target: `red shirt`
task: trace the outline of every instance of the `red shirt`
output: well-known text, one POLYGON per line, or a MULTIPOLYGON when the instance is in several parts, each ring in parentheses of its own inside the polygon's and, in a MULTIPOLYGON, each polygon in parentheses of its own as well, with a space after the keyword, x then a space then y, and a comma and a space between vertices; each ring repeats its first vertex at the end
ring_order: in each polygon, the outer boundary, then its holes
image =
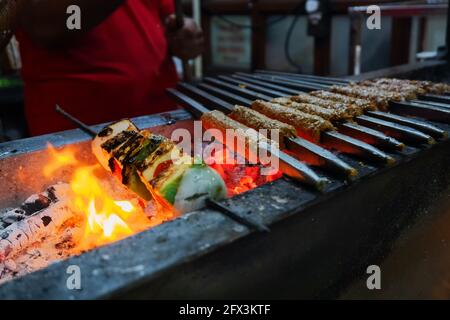
POLYGON ((174 10, 172 0, 127 0, 115 12, 99 25, 71 45, 58 49, 47 49, 32 42, 23 32, 19 31, 17 35, 20 44, 23 68, 22 73, 25 84, 25 108, 30 134, 36 135, 69 129, 75 127, 54 111, 56 103, 81 120, 91 125, 141 115, 166 111, 174 108, 174 103, 165 95, 165 88, 175 86, 177 79, 176 71, 169 54, 162 19, 174 10))

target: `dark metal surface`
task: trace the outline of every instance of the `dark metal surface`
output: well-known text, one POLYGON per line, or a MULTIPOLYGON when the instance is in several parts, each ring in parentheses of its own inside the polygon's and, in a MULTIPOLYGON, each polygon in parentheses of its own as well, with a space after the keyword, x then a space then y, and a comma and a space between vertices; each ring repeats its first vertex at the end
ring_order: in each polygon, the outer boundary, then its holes
MULTIPOLYGON (((443 140, 432 146, 406 147, 402 153, 391 153, 398 163, 392 167, 380 169, 343 155, 338 156, 359 171, 361 177, 350 185, 345 181, 333 180, 321 194, 284 178, 228 200, 222 203, 237 214, 247 216, 271 228, 271 233, 256 233, 213 210, 203 210, 191 213, 175 220, 111 245, 106 246, 68 260, 56 263, 45 269, 0 286, 0 299, 28 298, 43 299, 140 298, 289 298, 338 297, 356 277, 364 275, 368 265, 381 263, 400 234, 415 222, 416 217, 426 211, 430 204, 448 196, 450 181, 450 140, 443 140), (66 288, 67 268, 71 265, 79 265, 82 273, 82 290, 73 291, 66 288)), ((78 130, 64 132, 0 145, 0 168, 6 160, 14 160, 18 154, 25 154, 45 148, 47 141, 60 145, 88 140, 88 136, 78 130)), ((169 133, 174 121, 191 119, 186 111, 176 111, 168 114, 136 119, 138 127, 166 126, 169 133)), ((450 298, 450 290, 441 283, 440 297, 450 298)), ((431 123, 441 129, 450 132, 450 126, 442 123, 431 123)), ((427 277, 425 273, 418 273, 417 277, 427 277)), ((346 297, 352 296, 347 290, 346 297)))
POLYGON ((238 214, 251 215, 253 219, 272 227, 269 234, 252 234, 248 229, 216 212, 207 210, 192 213, 122 241, 52 265, 46 269, 26 276, 0 287, 0 298, 75 299, 118 297, 172 298, 253 297, 313 297, 330 293, 329 288, 344 277, 354 275, 364 268, 376 252, 382 249, 415 213, 417 207, 424 206, 437 195, 436 191, 450 182, 450 172, 447 159, 450 155, 449 141, 445 141, 432 148, 422 151, 410 149, 410 156, 393 168, 380 170, 351 162, 364 176, 351 186, 336 181, 329 185, 324 194, 316 193, 290 181, 282 179, 226 201, 225 205, 238 214), (66 288, 67 267, 75 264, 81 267, 83 290, 73 291, 66 288), (411 194, 422 195, 411 199, 411 194), (409 172, 424 173, 414 175, 409 172))

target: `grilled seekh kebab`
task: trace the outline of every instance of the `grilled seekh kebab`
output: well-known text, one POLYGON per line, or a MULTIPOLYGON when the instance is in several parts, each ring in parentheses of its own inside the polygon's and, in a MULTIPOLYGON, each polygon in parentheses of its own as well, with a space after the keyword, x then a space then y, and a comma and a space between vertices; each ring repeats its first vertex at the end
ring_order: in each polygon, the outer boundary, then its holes
POLYGON ((120 179, 123 184, 146 200, 154 198, 163 199, 181 213, 188 212, 203 207, 206 199, 221 199, 226 197, 226 186, 220 175, 204 164, 195 164, 192 158, 184 153, 169 139, 163 136, 153 134, 147 131, 141 131, 129 120, 123 120, 107 126, 97 134, 92 143, 92 151, 101 165, 120 179))
MULTIPOLYGON (((354 86, 352 92, 355 97, 355 91, 359 90, 359 96, 369 100, 373 100, 385 108, 389 107, 391 112, 394 112, 396 116, 387 118, 385 114, 378 114, 376 118, 385 119, 383 126, 388 126, 392 123, 397 123, 404 125, 409 121, 408 116, 420 117, 434 121, 450 123, 450 109, 438 104, 444 102, 447 106, 450 102, 449 92, 445 92, 446 84, 438 84, 424 83, 432 90, 444 92, 445 96, 434 94, 419 95, 419 100, 404 101, 408 94, 379 90, 374 90, 377 88, 370 88, 364 87, 366 90, 354 86)), ((271 85, 275 84, 281 89, 292 91, 298 91, 294 95, 299 91, 329 90, 331 85, 344 86, 347 84, 347 87, 339 87, 350 90, 353 84, 351 82, 339 81, 326 81, 322 82, 320 77, 314 78, 316 83, 306 82, 300 80, 278 76, 274 77, 265 75, 247 75, 242 79, 255 78, 260 79, 259 83, 263 86, 266 81, 271 85)), ((446 134, 444 131, 436 127, 430 128, 430 132, 424 131, 437 138, 445 138, 446 134)), ((417 124, 424 126, 426 123, 416 120, 417 124)), ((271 94, 268 89, 265 89, 267 94, 271 94)), ((415 127, 407 123, 407 127, 415 127)), ((382 113, 382 108, 379 109, 378 113, 382 113)), ((411 81, 417 84, 417 81, 411 81)), ((371 116, 376 117, 373 113, 371 116)))
MULTIPOLYGON (((331 130, 324 132, 320 135, 322 142, 328 142, 328 146, 341 152, 358 156, 377 163, 388 164, 392 163, 394 159, 371 145, 353 138, 331 130)), ((223 100, 189 84, 183 83, 178 84, 180 89, 218 109, 227 113, 232 111, 234 105, 223 100)), ((302 153, 299 153, 302 160, 306 161, 310 155, 317 158, 326 158, 321 150, 324 150, 316 143, 311 143, 303 138, 299 137, 287 145, 288 149, 292 146, 295 146, 294 150, 289 150, 298 153, 300 148, 309 155, 305 160, 302 157, 302 153)), ((168 89, 169 94, 198 117, 202 113, 195 110, 202 107, 199 103, 177 90, 168 89)), ((339 165, 330 158, 326 160, 329 165, 335 162, 334 169, 338 169, 339 165)), ((252 101, 249 99, 245 106, 251 107, 252 101)), ((302 113, 303 118, 310 118, 308 114, 302 113)), ((306 137, 310 137, 310 134, 305 134, 306 137)), ((317 162, 309 164, 317 165, 317 162)), ((300 121, 299 125, 301 128, 302 124, 300 121)), ((315 139, 311 137, 310 141, 315 139)), ((304 134, 300 131, 300 135, 304 134)), ((348 172, 346 169, 344 172, 348 172)))
MULTIPOLYGON (((335 103, 311 96, 307 96, 313 100, 307 101, 311 103, 297 102, 293 101, 289 98, 277 98, 274 100, 280 104, 287 105, 304 112, 316 115, 333 122, 345 119, 351 119, 354 113, 346 111, 348 108, 344 105, 337 109, 332 108, 335 103), (315 102, 323 105, 312 104, 315 102)), ((338 131, 365 142, 387 150, 393 150, 397 151, 403 149, 404 144, 393 138, 388 136, 381 132, 346 120, 338 125, 338 131)), ((247 99, 271 101, 274 99, 270 96, 264 95, 246 88, 246 98, 235 99, 234 95, 223 91, 219 92, 221 97, 233 103, 250 107, 252 101, 247 99)), ((239 86, 235 87, 231 84, 223 81, 210 78, 206 78, 206 82, 211 83, 211 85, 205 85, 200 84, 199 87, 207 91, 212 94, 217 94, 217 90, 209 87, 214 85, 239 94, 239 86)), ((370 110, 376 108, 371 101, 366 107, 367 101, 348 97, 341 95, 370 110)), ((272 97, 277 94, 269 90, 272 97)), ((442 135, 442 129, 437 133, 442 135)), ((407 118, 401 117, 397 117, 403 120, 407 118)), ((334 92, 329 94, 337 95, 334 92)), ((203 97, 199 96, 200 100, 203 97)), ((299 93, 293 90, 297 94, 299 93)))
MULTIPOLYGON (((317 144, 301 137, 289 138, 286 144, 286 148, 300 159, 311 165, 319 166, 327 170, 332 171, 341 175, 350 176, 353 174, 353 170, 349 170, 349 166, 335 155, 317 144)), ((233 111, 234 105, 218 98, 207 92, 186 83, 179 83, 178 87, 186 93, 173 89, 169 89, 168 93, 198 118, 204 111, 198 112, 197 109, 205 108, 196 101, 190 98, 192 96, 209 104, 208 105, 227 113, 233 111), (190 95, 188 97, 185 93, 190 95)), ((393 159, 379 150, 366 143, 338 133, 334 131, 329 131, 321 135, 322 139, 330 142, 336 140, 333 149, 337 149, 343 153, 351 154, 368 159, 372 162, 387 164, 391 163, 393 159)), ((247 107, 251 107, 252 101, 248 99, 244 104, 247 107)), ((249 91, 250 97, 259 98, 254 93, 249 91)), ((306 114, 302 114, 305 119, 312 118, 306 114)), ((316 117, 314 121, 324 121, 321 119, 316 117)), ((314 127, 309 127, 313 132, 314 127)), ((323 122, 330 126, 329 122, 323 122)), ((270 99, 270 97, 266 97, 265 100, 270 99)))
POLYGON ((339 133, 335 131, 335 127, 328 121, 318 116, 302 112, 293 108, 275 103, 258 100, 252 103, 251 108, 256 111, 270 118, 286 123, 295 127, 298 135, 308 140, 315 142, 319 142, 332 149, 336 149, 341 152, 359 156, 371 160, 375 160, 384 164, 393 164, 395 159, 370 145, 339 133))
POLYGON ((367 80, 360 83, 363 85, 376 86, 381 85, 385 86, 386 85, 390 86, 395 92, 397 89, 415 89, 417 94, 423 94, 427 93, 438 94, 444 94, 450 91, 450 85, 445 83, 437 83, 428 81, 412 80, 401 79, 391 78, 380 78, 373 80, 367 80))
MULTIPOLYGON (((281 172, 293 179, 301 181, 320 189, 324 187, 327 179, 320 177, 303 162, 278 149, 274 152, 266 149, 267 153, 277 158, 281 172)), ((349 166, 339 159, 335 160, 335 156, 331 157, 327 151, 316 145, 300 138, 295 138, 288 141, 294 145, 296 150, 290 150, 298 154, 305 154, 308 158, 314 158, 314 164, 321 164, 326 167, 349 175, 349 166)), ((205 114, 211 111, 205 107, 202 104, 196 101, 189 96, 176 89, 167 89, 168 94, 187 110, 197 118, 201 118, 205 114)), ((204 98, 214 105, 219 106, 226 112, 230 112, 233 106, 219 99, 202 92, 202 94, 205 94, 204 98)), ((242 132, 243 126, 230 118, 226 118, 238 127, 242 132)), ((262 144, 258 144, 261 149, 265 149, 270 148, 262 144)), ((186 84, 186 88, 192 89, 196 88, 186 84)), ((246 131, 251 129, 245 126, 246 131)), ((230 129, 237 129, 232 127, 230 129)))
MULTIPOLYGON (((303 139, 298 139, 297 135, 297 131, 294 126, 271 118, 250 108, 236 105, 228 116, 233 119, 247 126, 256 130, 267 130, 267 137, 272 140, 275 138, 279 143, 281 148, 285 148, 292 152, 301 159, 310 164, 323 167, 340 173, 344 172, 346 176, 353 177, 358 174, 357 170, 347 164, 332 153, 313 144, 303 139), (322 157, 318 157, 310 152, 305 152, 305 149, 310 150, 315 150, 322 157), (271 130, 278 130, 274 138, 271 130)), ((305 126, 312 127, 315 131, 318 129, 314 125, 314 121, 304 121, 305 126)))
MULTIPOLYGON (((404 140, 411 143, 424 143, 429 144, 434 143, 434 139, 429 135, 415 129, 417 127, 430 129, 430 132, 435 132, 433 127, 422 122, 418 121, 404 119, 403 124, 398 123, 401 121, 387 122, 390 120, 402 119, 402 117, 380 119, 385 112, 372 113, 377 109, 376 103, 370 100, 352 97, 337 93, 321 90, 308 93, 304 93, 288 98, 292 101, 313 104, 333 110, 345 110, 345 115, 339 119, 335 119, 334 123, 340 132, 357 138, 371 144, 392 149, 401 150, 404 145, 395 139, 404 140), (354 123, 347 121, 350 117, 359 124, 364 126, 364 129, 354 123), (384 134, 391 137, 391 139, 383 135, 377 135, 377 131, 381 131, 384 134), (376 130, 368 133, 366 127, 376 130), (414 124, 413 128, 406 126, 414 124), (364 114, 372 115, 370 117, 364 114)), ((286 103, 286 98, 279 98, 274 100, 288 106, 300 109, 304 105, 286 103)), ((305 109, 305 112, 315 114, 314 110, 305 109)))
POLYGON ((374 109, 373 103, 360 99, 351 98, 339 94, 340 101, 330 99, 330 97, 337 94, 325 91, 314 91, 318 95, 306 94, 306 93, 291 97, 276 98, 271 101, 303 112, 321 117, 334 123, 339 131, 344 134, 382 148, 390 150, 403 150, 404 144, 395 139, 375 130, 366 127, 362 127, 354 122, 349 121, 356 115, 361 115, 364 110, 370 110, 374 109), (349 107, 349 99, 353 100, 353 107, 349 107))
MULTIPOLYGON (((362 113, 366 113, 378 109, 377 103, 383 103, 383 109, 387 107, 390 98, 401 101, 408 97, 402 93, 392 92, 381 92, 379 89, 363 87, 370 94, 377 97, 376 101, 365 100, 353 97, 347 97, 346 101, 342 101, 342 94, 341 101, 313 96, 305 93, 299 94, 292 89, 281 86, 285 82, 277 83, 277 91, 284 90, 297 93, 292 100, 301 103, 313 104, 321 107, 335 110, 339 110, 342 120, 353 116, 359 125, 347 121, 338 126, 339 131, 368 143, 391 150, 402 150, 403 144, 396 140, 388 137, 400 138, 406 142, 417 144, 424 144, 434 143, 432 137, 417 130, 405 126, 406 122, 410 123, 415 121, 406 120, 400 116, 394 117, 387 119, 377 115, 371 115, 371 117, 363 116, 362 113), (352 98, 353 103, 349 103, 349 98, 352 98), (367 127, 373 129, 368 131, 367 127), (377 98, 383 96, 387 98, 377 98)), ((252 75, 246 76, 236 76, 236 78, 256 82, 263 86, 275 86, 272 84, 266 84, 262 81, 254 80, 252 75)), ((430 132, 436 133, 436 137, 440 137, 443 133, 442 130, 434 130, 437 128, 431 128, 430 132)), ((317 109, 309 108, 308 113, 319 115, 317 109)), ((287 99, 277 98, 281 101, 274 100, 282 103, 287 99)), ((417 125, 424 125, 423 121, 417 125)), ((302 105, 303 109, 308 106, 302 105)))
POLYGON ((279 150, 279 145, 275 142, 267 138, 258 132, 230 118, 222 112, 217 110, 204 112, 201 116, 202 125, 206 129, 216 129, 221 131, 225 140, 220 142, 234 149, 236 144, 236 140, 243 137, 245 144, 245 151, 240 155, 247 158, 252 154, 258 156, 258 151, 262 150, 268 155, 274 155, 278 158, 280 170, 286 175, 292 178, 303 182, 320 190, 324 187, 328 180, 319 176, 305 164, 279 150), (231 140, 227 139, 227 130, 233 130, 236 138, 231 140))
MULTIPOLYGON (((445 138, 448 136, 447 132, 425 122, 417 119, 399 116, 392 113, 383 112, 378 110, 375 103, 369 100, 351 97, 337 93, 322 90, 310 92, 311 95, 324 99, 327 99, 343 103, 353 104, 353 105, 365 107, 365 114, 375 118, 378 118, 383 120, 390 121, 416 129, 425 133, 435 138, 445 138)), ((343 124, 337 126, 349 135, 348 130, 352 130, 351 126, 347 126, 343 124)))

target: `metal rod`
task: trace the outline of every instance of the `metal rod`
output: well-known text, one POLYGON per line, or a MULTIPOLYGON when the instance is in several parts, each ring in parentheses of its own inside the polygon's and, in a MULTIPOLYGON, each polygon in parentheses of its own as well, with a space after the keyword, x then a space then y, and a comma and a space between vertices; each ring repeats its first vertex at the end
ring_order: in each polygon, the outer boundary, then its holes
POLYGON ((208 105, 212 105, 216 108, 225 113, 231 111, 233 107, 233 105, 206 92, 189 84, 185 83, 179 83, 178 86, 180 89, 186 93, 189 93, 194 96, 201 100, 202 100, 208 103, 208 105))
POLYGON ((450 123, 450 109, 442 107, 437 107, 429 105, 420 104, 412 102, 402 102, 390 101, 389 103, 391 112, 398 113, 403 115, 407 115, 416 116, 430 120, 439 122, 450 123))
MULTIPOLYGON (((430 144, 434 143, 434 139, 430 136, 421 132, 414 128, 408 127, 405 123, 401 124, 398 119, 392 118, 393 121, 383 120, 376 120, 372 118, 365 116, 358 121, 358 117, 354 118, 357 122, 365 126, 375 130, 380 131, 386 135, 402 140, 414 143, 423 143, 430 144)), ((387 143, 392 142, 391 147, 395 147, 402 146, 396 141, 382 140, 384 146, 387 143)), ((247 76, 239 76, 241 78, 246 79, 247 76)), ((277 86, 282 89, 284 88, 280 85, 277 86)), ((289 81, 285 81, 287 86, 289 81)), ((253 77, 250 74, 248 77, 253 77)), ((379 137, 374 136, 375 139, 379 137)))
POLYGON ((295 138, 288 138, 284 141, 287 149, 293 153, 297 156, 301 158, 314 158, 307 162, 317 166, 322 167, 347 178, 357 177, 358 171, 352 167, 344 161, 340 159, 333 153, 317 145, 302 138, 297 137, 295 138))
POLYGON ((321 142, 326 146, 331 149, 335 149, 341 152, 349 154, 354 155, 367 160, 385 165, 392 165, 397 161, 392 157, 376 148, 366 143, 350 137, 340 133, 336 131, 328 131, 322 133, 321 138, 321 142))
POLYGON ((239 94, 249 99, 256 100, 260 99, 265 100, 270 100, 273 98, 271 97, 263 94, 249 89, 248 88, 244 88, 213 78, 209 77, 205 77, 204 81, 209 84, 214 85, 223 89, 226 89, 237 94, 239 94))
POLYGON ((328 77, 319 76, 302 74, 294 73, 283 72, 264 70, 256 70, 256 73, 267 74, 271 75, 270 74, 294 78, 315 79, 320 81, 321 80, 333 81, 334 82, 348 83, 352 82, 350 80, 338 78, 328 77))
POLYGON ((231 83, 238 86, 242 86, 262 93, 266 95, 270 96, 274 98, 277 97, 284 96, 286 93, 278 91, 267 89, 269 88, 253 84, 252 83, 240 80, 227 76, 218 76, 218 78, 229 83, 231 83))
POLYGON ((167 88, 168 95, 175 99, 175 101, 176 101, 191 113, 196 118, 200 118, 203 113, 210 111, 207 109, 202 105, 193 99, 186 95, 175 89, 169 88, 168 90, 167 88))
POLYGON ((297 82, 305 84, 308 83, 322 85, 347 85, 350 83, 346 82, 337 82, 332 80, 328 80, 319 78, 307 79, 309 78, 299 78, 289 77, 277 75, 257 74, 256 75, 256 76, 270 78, 283 81, 288 81, 297 82))
POLYGON ((86 124, 82 122, 64 110, 57 104, 55 108, 56 112, 60 113, 61 114, 67 119, 73 123, 80 129, 91 136, 92 137, 94 137, 98 134, 86 124))
POLYGON ((400 139, 406 142, 414 144, 433 144, 436 142, 432 137, 413 128, 384 120, 364 115, 362 115, 355 118, 355 121, 358 123, 373 129, 379 130, 384 133, 397 139, 400 139))
POLYGON ((367 114, 373 117, 379 118, 384 120, 395 121, 397 122, 419 130, 428 134, 438 139, 443 139, 448 138, 448 134, 446 131, 439 128, 426 122, 418 120, 419 119, 405 117, 390 113, 375 111, 368 111, 367 114))
POLYGON ((297 90, 290 89, 285 87, 286 86, 280 86, 275 84, 271 84, 267 82, 258 80, 257 78, 247 76, 237 73, 231 76, 233 77, 233 78, 245 81, 254 84, 281 92, 285 92, 287 94, 291 94, 295 95, 299 93, 297 90))
POLYGON ((270 229, 265 225, 261 223, 257 222, 252 219, 237 214, 221 203, 207 198, 206 203, 209 208, 219 211, 222 214, 241 224, 246 226, 251 229, 261 232, 270 232, 270 229))
MULTIPOLYGON (((291 178, 302 182, 318 190, 322 190, 328 181, 327 179, 319 176, 305 164, 302 162, 277 149, 272 150, 271 146, 264 147, 260 143, 258 147, 264 150, 269 154, 275 156, 279 161, 280 169, 283 173, 291 178)), ((186 90, 186 94, 188 93, 202 97, 207 96, 207 99, 216 103, 220 106, 228 106, 224 112, 226 113, 232 110, 233 106, 224 101, 190 85, 184 84, 182 85, 186 90)), ((197 108, 200 104, 196 102, 194 107, 189 104, 188 99, 180 99, 181 93, 177 93, 178 101, 185 107, 189 109, 194 108, 198 114, 201 109, 197 108)), ((168 92, 173 96, 174 92, 173 90, 168 92)))
POLYGON ((357 139, 365 142, 371 145, 374 145, 380 148, 393 151, 401 151, 405 148, 405 144, 393 138, 388 136, 383 133, 373 129, 365 127, 353 122, 346 122, 344 123, 337 124, 338 131, 346 135, 357 139))
POLYGON ((407 102, 429 106, 432 106, 440 108, 450 108, 450 104, 443 103, 439 102, 434 102, 422 100, 410 100, 407 102))
MULTIPOLYGON (((353 168, 341 160, 336 156, 327 150, 303 139, 296 137, 298 138, 289 139, 285 142, 287 149, 291 151, 302 160, 302 158, 316 159, 315 164, 325 168, 327 168, 334 172, 347 177, 352 177, 357 175, 357 171, 353 168)), ((192 87, 187 87, 188 91, 198 96, 205 94, 199 91, 201 90, 191 91, 192 87)), ((220 106, 224 105, 215 98, 209 98, 206 100, 211 101, 214 106, 217 102, 220 106)), ((252 102, 248 99, 243 105, 250 107, 252 102)), ((185 106, 189 109, 193 108, 190 104, 185 106)), ((200 109, 197 105, 196 110, 200 109)), ((213 92, 212 94, 217 94, 217 92, 213 92)), ((179 96, 177 101, 180 101, 179 96)), ((294 164, 290 163, 291 167, 294 164)))
POLYGON ((449 105, 450 105, 450 96, 431 94, 427 94, 425 95, 420 95, 419 94, 418 99, 421 100, 433 102, 443 103, 449 105))
POLYGON ((215 87, 208 84, 202 83, 197 85, 199 86, 198 87, 212 94, 214 94, 220 97, 221 98, 233 103, 245 106, 250 106, 252 102, 252 101, 243 97, 215 87))
POLYGON ((329 88, 329 86, 326 86, 318 84, 313 84, 310 82, 301 81, 297 80, 285 80, 270 76, 253 76, 253 78, 256 78, 272 84, 275 84, 281 86, 286 87, 292 90, 295 89, 299 92, 308 92, 318 90, 324 90, 329 88))

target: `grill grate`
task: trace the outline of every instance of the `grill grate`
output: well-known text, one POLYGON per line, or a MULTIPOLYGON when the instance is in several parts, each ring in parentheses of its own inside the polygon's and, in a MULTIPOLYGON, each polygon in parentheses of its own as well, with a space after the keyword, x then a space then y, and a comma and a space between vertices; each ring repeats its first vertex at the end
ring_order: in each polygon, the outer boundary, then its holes
MULTIPOLYGON (((354 117, 352 121, 340 121, 336 123, 337 131, 322 132, 320 141, 313 145, 319 149, 313 151, 307 150, 323 161, 310 161, 305 158, 304 148, 299 147, 305 140, 297 138, 297 143, 285 144, 289 151, 295 154, 298 159, 314 167, 313 169, 331 180, 345 177, 349 182, 359 178, 351 178, 342 174, 342 168, 324 165, 326 149, 339 151, 336 157, 349 167, 353 166, 359 170, 363 167, 374 167, 379 168, 408 158, 415 152, 429 148, 437 142, 448 138, 448 129, 450 106, 450 100, 447 95, 419 95, 416 101, 389 102, 390 112, 380 111, 367 111, 362 115, 354 117), (335 174, 341 172, 340 178, 335 174)), ((169 89, 169 94, 177 100, 183 107, 192 112, 198 117, 207 109, 217 109, 228 114, 233 108, 235 103, 249 108, 254 100, 261 100, 270 101, 275 98, 318 90, 327 90, 333 85, 343 85, 350 84, 350 80, 260 70, 252 74, 241 72, 227 76, 207 77, 203 82, 194 84, 180 83, 177 89, 169 89)), ((360 171, 359 179, 363 175, 360 171)))

